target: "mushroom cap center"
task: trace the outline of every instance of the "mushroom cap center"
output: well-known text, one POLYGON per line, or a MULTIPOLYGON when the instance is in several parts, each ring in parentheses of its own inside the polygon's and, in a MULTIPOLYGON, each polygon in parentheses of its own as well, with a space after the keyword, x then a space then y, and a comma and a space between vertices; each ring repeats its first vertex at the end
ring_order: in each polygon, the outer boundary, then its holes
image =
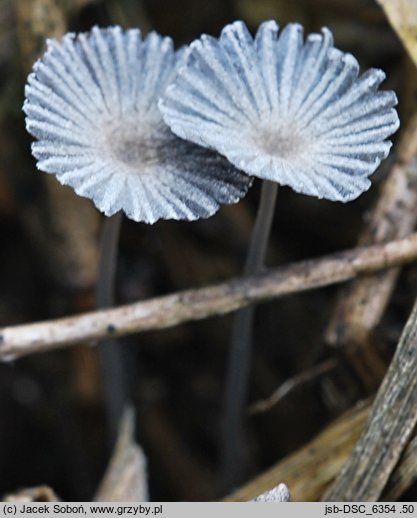
POLYGON ((124 125, 108 132, 106 140, 106 147, 112 159, 122 164, 125 168, 137 172, 146 172, 148 167, 154 166, 161 161, 161 156, 163 152, 165 140, 161 131, 157 126, 153 127, 145 123, 142 128, 135 125, 124 125))
POLYGON ((262 152, 277 158, 288 159, 288 160, 300 158, 300 156, 304 154, 309 146, 309 143, 305 135, 304 135, 296 129, 287 127, 283 130, 278 128, 268 127, 264 127, 257 131, 253 136, 253 142, 262 152))
POLYGON ((116 158, 125 164, 134 167, 141 163, 155 161, 156 155, 154 148, 148 143, 142 139, 137 139, 130 137, 118 138, 113 142, 113 151, 116 158))

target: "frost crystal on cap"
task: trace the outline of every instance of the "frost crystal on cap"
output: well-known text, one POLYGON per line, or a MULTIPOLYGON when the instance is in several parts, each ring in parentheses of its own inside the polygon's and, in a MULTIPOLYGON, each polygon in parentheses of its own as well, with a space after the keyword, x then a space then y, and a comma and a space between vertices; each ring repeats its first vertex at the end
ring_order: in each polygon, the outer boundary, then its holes
POLYGON ((372 69, 358 77, 359 65, 355 58, 334 48, 332 36, 328 29, 323 29, 321 34, 310 34, 304 42, 302 26, 290 23, 278 36, 278 25, 273 21, 262 23, 253 39, 243 22, 236 22, 225 27, 219 39, 204 35, 192 44, 187 64, 182 67, 172 85, 168 88, 160 106, 164 119, 176 134, 191 141, 218 151, 229 159, 234 165, 252 175, 291 186, 295 191, 324 198, 346 202, 357 197, 371 185, 368 177, 388 154, 391 144, 386 138, 396 131, 400 123, 394 107, 398 101, 392 91, 376 91, 385 76, 383 71, 372 69))
POLYGON ((174 53, 171 38, 164 38, 152 32, 144 41, 138 30, 122 31, 118 26, 106 29, 93 28, 89 34, 68 34, 60 41, 48 41, 48 51, 35 65, 28 79, 24 108, 28 131, 39 140, 32 145, 33 154, 38 160, 38 168, 49 173, 55 173, 61 183, 71 185, 78 194, 92 199, 97 207, 108 216, 123 210, 130 219, 152 223, 159 219, 181 219, 192 220, 213 215, 221 203, 235 203, 246 193, 251 181, 216 153, 180 139, 172 133, 163 121, 156 103, 184 58, 184 52, 174 53))

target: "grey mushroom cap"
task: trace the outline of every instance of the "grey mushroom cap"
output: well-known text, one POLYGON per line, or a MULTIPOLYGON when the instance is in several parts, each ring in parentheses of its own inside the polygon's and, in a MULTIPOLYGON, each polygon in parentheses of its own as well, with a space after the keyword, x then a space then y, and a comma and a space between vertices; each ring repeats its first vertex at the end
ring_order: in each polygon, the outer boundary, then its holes
POLYGON ((219 152, 237 167, 251 175, 288 185, 298 192, 331 200, 346 202, 356 198, 371 185, 369 177, 388 154, 391 146, 387 138, 399 128, 399 121, 395 106, 398 101, 394 92, 377 90, 386 75, 380 70, 372 69, 359 76, 359 64, 353 56, 334 48, 332 33, 324 28, 320 34, 310 34, 304 41, 302 25, 289 23, 281 32, 274 21, 263 22, 253 38, 243 22, 238 21, 225 27, 219 39, 204 35, 193 43, 187 61, 165 93, 159 104, 164 120, 178 136, 219 152))
POLYGON ((252 181, 216 153, 179 138, 165 125, 157 106, 157 102, 185 58, 186 51, 174 51, 172 40, 152 32, 144 40, 137 28, 124 31, 119 27, 101 28, 94 27, 90 32, 81 34, 66 34, 61 41, 49 40, 47 52, 35 64, 26 84, 24 109, 27 129, 37 140, 31 147, 40 170, 55 174, 61 183, 73 187, 78 194, 91 199, 100 211, 109 216, 121 210, 132 220, 152 223, 160 219, 192 220, 213 215, 221 204, 236 203, 247 191, 252 181))

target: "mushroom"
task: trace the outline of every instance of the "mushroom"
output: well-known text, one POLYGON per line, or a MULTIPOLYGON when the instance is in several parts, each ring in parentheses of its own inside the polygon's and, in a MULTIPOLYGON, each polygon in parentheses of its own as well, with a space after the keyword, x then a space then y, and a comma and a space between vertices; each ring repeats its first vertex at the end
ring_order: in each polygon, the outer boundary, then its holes
POLYGON ((160 219, 193 220, 213 215, 222 203, 236 203, 246 192, 251 181, 218 154, 177 138, 164 123, 156 103, 185 57, 187 51, 174 52, 172 39, 152 32, 143 40, 138 29, 122 30, 119 26, 102 29, 95 27, 90 32, 79 34, 68 33, 61 41, 48 40, 48 51, 35 64, 26 84, 24 108, 27 130, 39 140, 31 145, 39 169, 48 173, 54 173, 62 184, 69 185, 80 195, 91 199, 99 210, 109 217, 122 210, 131 220, 153 223, 160 219))
MULTIPOLYGON (((138 29, 123 30, 116 26, 102 29, 95 27, 89 32, 80 34, 68 33, 60 41, 48 40, 46 53, 35 63, 26 85, 24 108, 27 130, 38 140, 32 144, 32 152, 37 160, 37 167, 44 172, 53 173, 62 184, 71 186, 77 194, 91 199, 99 210, 111 217, 104 222, 97 294, 98 306, 113 305, 113 281, 116 264, 116 253, 122 211, 130 219, 151 224, 160 219, 191 220, 212 216, 222 204, 236 203, 247 192, 252 180, 218 154, 177 137, 164 122, 156 103, 186 58, 187 50, 174 51, 172 40, 153 32, 143 39, 138 29)), ((110 422, 115 436, 122 410, 123 394, 117 392, 117 384, 110 380, 107 392, 110 399, 110 422)), ((104 363, 109 365, 108 374, 121 371, 119 350, 109 346, 104 363)))
MULTIPOLYGON (((224 27, 219 40, 205 34, 193 43, 186 62, 168 88, 159 104, 164 120, 178 136, 221 153, 234 165, 248 174, 263 179, 260 203, 245 268, 246 275, 255 273, 262 269, 273 215, 278 184, 289 186, 297 192, 343 203, 354 199, 371 186, 369 177, 388 154, 392 143, 386 140, 399 126, 394 91, 376 91, 386 75, 380 70, 372 69, 359 76, 359 64, 353 56, 334 48, 332 34, 326 27, 318 34, 311 34, 303 41, 303 27, 298 24, 289 24, 280 33, 275 21, 262 22, 254 39, 243 22, 238 21, 224 27)), ((241 447, 241 427, 247 391, 253 308, 238 312, 234 324, 226 401, 224 468, 225 484, 230 489, 240 468, 238 460, 241 447)))

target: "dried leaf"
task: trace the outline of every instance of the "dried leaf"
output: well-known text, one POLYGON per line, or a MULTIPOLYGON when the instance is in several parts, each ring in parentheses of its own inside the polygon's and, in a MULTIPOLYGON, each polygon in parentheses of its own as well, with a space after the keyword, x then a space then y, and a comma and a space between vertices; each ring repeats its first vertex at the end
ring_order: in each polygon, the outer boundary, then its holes
MULTIPOLYGON (((89 289, 96 281, 98 258, 98 249, 97 234, 100 220, 99 215, 91 203, 76 195, 71 189, 62 186, 50 175, 40 175, 39 180, 44 182, 44 191, 47 202, 44 207, 28 207, 31 214, 24 218, 24 222, 44 252, 49 269, 61 284, 72 288, 89 289)), ((18 0, 15 5, 23 71, 27 71, 43 51, 46 38, 60 38, 67 29, 66 13, 61 2, 54 0, 18 0)))
POLYGON ((66 26, 66 21, 62 10, 55 0, 18 0, 16 6, 19 38, 23 67, 26 71, 29 70, 35 58, 41 53, 44 48, 46 37, 60 37, 65 32, 66 26))
POLYGON ((417 65, 417 0, 377 0, 379 4, 383 7, 389 21, 399 36, 408 52, 416 65, 417 65))
POLYGON ((93 501, 125 501, 123 502, 136 501, 140 502, 148 500, 148 494, 146 464, 146 460, 142 449, 135 443, 134 436, 134 411, 129 407, 125 412, 120 425, 119 436, 107 470, 95 496, 93 501))
POLYGON ((45 485, 30 488, 26 488, 20 490, 15 493, 4 496, 2 500, 6 502, 19 502, 23 503, 36 502, 56 502, 61 500, 50 487, 45 485))

